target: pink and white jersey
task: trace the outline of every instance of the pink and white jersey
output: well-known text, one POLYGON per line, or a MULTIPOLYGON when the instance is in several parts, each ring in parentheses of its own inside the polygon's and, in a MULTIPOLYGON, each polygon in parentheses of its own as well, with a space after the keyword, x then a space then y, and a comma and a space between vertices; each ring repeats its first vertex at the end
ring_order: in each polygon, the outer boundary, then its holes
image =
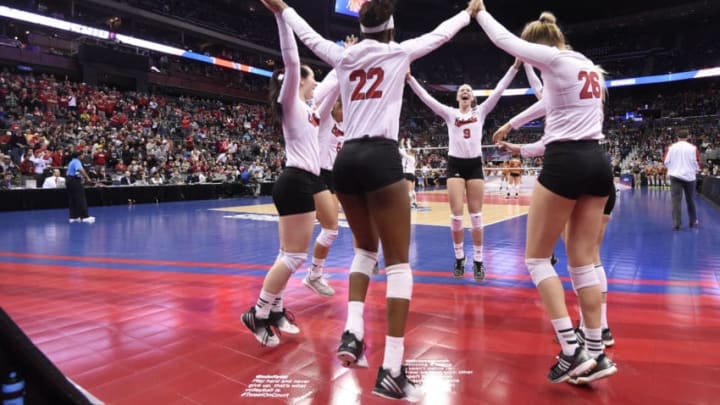
POLYGON ((417 160, 415 156, 406 152, 405 148, 399 148, 399 152, 402 158, 403 173, 415 175, 416 171, 416 164, 417 160))
POLYGON ((320 121, 313 108, 301 100, 299 94, 300 76, 300 60, 296 43, 289 26, 280 18, 276 18, 278 27, 281 50, 285 71, 278 100, 282 107, 283 116, 282 121, 283 134, 285 142, 286 166, 298 168, 317 175, 320 173, 318 131, 320 121))
POLYGON ((394 42, 386 43, 366 39, 346 49, 321 37, 290 7, 282 12, 281 16, 292 28, 300 40, 319 57, 337 70, 343 107, 346 140, 360 138, 364 136, 381 137, 397 140, 405 77, 411 62, 429 53, 452 38, 458 31, 469 23, 469 14, 463 11, 443 23, 430 33, 399 43, 394 42))
MULTIPOLYGON (((523 120, 531 120, 546 115, 545 133, 542 139, 544 143, 583 140, 599 140, 605 138, 602 132, 603 114, 603 75, 596 65, 580 53, 525 41, 512 34, 500 24, 486 11, 480 11, 476 19, 493 43, 510 54, 541 70, 544 85, 542 99, 529 108, 532 113, 523 115, 523 120)), ((510 122, 514 129, 528 122, 513 118, 510 122)))
POLYGON ((345 139, 342 127, 342 123, 337 122, 331 115, 321 121, 319 130, 320 142, 320 167, 325 170, 332 171, 335 159, 339 151, 342 147, 345 139))
POLYGON ((466 113, 461 113, 460 109, 447 106, 442 104, 435 99, 412 77, 408 82, 411 88, 425 104, 437 114, 444 119, 448 128, 449 146, 448 154, 453 157, 466 159, 482 157, 482 140, 484 120, 496 105, 502 94, 512 81, 518 70, 512 66, 498 83, 496 87, 486 100, 466 113))
POLYGON ((327 74, 325 79, 315 88, 314 95, 314 103, 320 103, 317 112, 321 119, 319 129, 319 156, 321 169, 332 171, 335 159, 344 142, 344 132, 342 128, 342 123, 337 122, 330 113, 339 94, 339 90, 336 70, 333 69, 327 74))

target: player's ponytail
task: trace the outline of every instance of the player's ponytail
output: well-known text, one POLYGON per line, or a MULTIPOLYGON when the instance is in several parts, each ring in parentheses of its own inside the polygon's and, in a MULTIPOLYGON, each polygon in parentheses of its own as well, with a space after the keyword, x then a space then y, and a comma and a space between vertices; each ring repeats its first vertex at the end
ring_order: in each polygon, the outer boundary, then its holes
POLYGON ((282 106, 278 99, 282 85, 282 82, 284 78, 284 68, 274 70, 270 79, 269 92, 269 99, 272 121, 277 128, 281 128, 282 122, 282 106))
POLYGON ((526 24, 521 34, 521 38, 529 42, 537 43, 560 48, 565 47, 565 38, 557 23, 556 17, 550 12, 546 11, 541 13, 539 19, 526 24))

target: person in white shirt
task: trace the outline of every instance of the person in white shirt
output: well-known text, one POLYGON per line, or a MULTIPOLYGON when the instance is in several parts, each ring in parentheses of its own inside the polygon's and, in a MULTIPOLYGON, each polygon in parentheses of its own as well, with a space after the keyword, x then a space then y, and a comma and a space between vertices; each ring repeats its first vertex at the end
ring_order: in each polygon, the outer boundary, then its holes
MULTIPOLYGON (((279 228, 280 252, 266 276, 256 304, 242 315, 242 321, 260 343, 269 347, 277 346, 281 341, 272 328, 287 334, 297 334, 301 331, 293 321, 293 316, 287 315, 283 303, 283 292, 292 274, 305 263, 307 256, 306 251, 311 239, 316 215, 314 195, 327 189, 319 177, 320 172, 318 134, 319 121, 328 116, 337 94, 330 96, 316 109, 306 103, 312 98, 316 83, 312 69, 300 63, 297 45, 291 31, 286 22, 276 15, 284 68, 273 72, 270 84, 270 105, 276 125, 281 125, 285 143, 286 167, 275 182, 272 192, 273 202, 279 214, 279 228)), ((317 282, 325 282, 322 278, 317 282)))
POLYGON ((485 187, 482 157, 482 143, 483 127, 486 117, 494 108, 505 90, 515 77, 521 62, 516 60, 486 100, 478 105, 472 89, 469 85, 465 84, 458 89, 456 97, 458 108, 446 106, 435 100, 410 74, 407 81, 413 91, 428 107, 445 120, 448 130, 449 146, 447 190, 451 213, 451 229, 455 255, 454 277, 463 278, 465 269, 464 236, 463 218, 464 214, 464 201, 466 196, 472 227, 473 251, 473 273, 475 281, 484 281, 485 271, 483 260, 483 237, 482 210, 485 187))
POLYGON ((59 188, 64 188, 66 183, 65 178, 61 177, 59 169, 53 169, 53 175, 46 178, 43 183, 42 188, 46 189, 59 188))
POLYGON ((689 134, 689 130, 683 129, 678 132, 678 141, 669 147, 664 158, 664 163, 667 168, 667 174, 670 179, 672 202, 672 218, 674 230, 679 230, 681 225, 681 200, 684 192, 688 212, 689 227, 694 228, 698 227, 698 222, 694 200, 696 185, 696 177, 701 165, 700 154, 696 146, 691 144, 687 141, 689 134))
MULTIPOLYGON (((339 91, 336 71, 332 70, 328 73, 323 81, 315 88, 314 100, 310 100, 312 105, 327 99, 335 100, 330 114, 320 120, 318 131, 318 137, 320 172, 320 178, 327 188, 314 194, 314 201, 321 230, 316 239, 312 249, 311 267, 302 281, 304 285, 319 295, 327 297, 334 295, 335 291, 323 278, 324 265, 330 248, 338 234, 339 203, 336 197, 332 170, 335 159, 344 142, 344 133, 342 129, 342 104, 338 97, 339 91)), ((353 37, 348 37, 344 46, 351 46, 357 40, 353 37)))
POLYGON ((350 269, 348 317, 337 355, 344 366, 367 365, 364 353, 364 303, 370 278, 377 259, 378 239, 382 243, 386 265, 387 283, 387 329, 384 358, 373 393, 380 396, 398 399, 413 398, 419 394, 419 388, 408 379, 403 365, 405 328, 413 286, 412 272, 409 264, 410 220, 409 202, 397 142, 405 75, 411 63, 448 41, 467 24, 478 8, 479 0, 473 0, 468 8, 442 24, 431 33, 400 43, 394 42, 394 0, 373 0, 362 5, 359 19, 365 39, 347 49, 321 37, 292 9, 283 0, 261 0, 265 6, 290 25, 300 40, 318 56, 337 70, 343 107, 345 142, 335 161, 333 173, 336 191, 350 225, 355 241, 355 255, 350 269))
POLYGON ((404 147, 402 139, 400 142, 401 147, 398 149, 402 158, 403 172, 408 185, 408 192, 411 208, 417 208, 416 193, 415 194, 416 174, 415 176, 417 159, 415 150, 412 149, 409 137, 404 139, 405 144, 404 147))
POLYGON ((543 13, 538 20, 526 25, 519 39, 495 20, 484 8, 477 15, 477 22, 495 45, 541 71, 544 82, 542 98, 532 106, 512 119, 494 134, 493 141, 499 144, 511 130, 546 114, 546 123, 541 145, 545 147, 543 168, 533 189, 528 216, 525 261, 532 280, 537 287, 562 349, 548 375, 549 381, 555 383, 567 381, 582 384, 615 374, 618 367, 605 355, 601 335, 601 295, 600 281, 594 268, 594 246, 601 227, 602 212, 612 188, 612 171, 598 141, 603 139, 603 72, 583 55, 569 49, 552 13, 543 13), (566 248, 570 278, 578 294, 585 321, 586 347, 579 346, 566 306, 564 288, 550 260, 555 242, 567 226, 566 248))
POLYGON ((45 151, 42 151, 36 154, 32 154, 29 159, 34 165, 34 173, 38 176, 42 175, 46 167, 52 163, 52 158, 49 153, 45 151))

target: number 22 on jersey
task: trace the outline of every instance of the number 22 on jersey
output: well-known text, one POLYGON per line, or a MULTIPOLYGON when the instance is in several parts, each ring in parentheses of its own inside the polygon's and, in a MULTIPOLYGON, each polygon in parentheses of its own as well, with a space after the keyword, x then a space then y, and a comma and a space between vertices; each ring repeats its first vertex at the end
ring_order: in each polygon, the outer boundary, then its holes
POLYGON ((351 82, 358 82, 353 91, 351 97, 351 101, 355 101, 371 99, 378 99, 382 97, 383 93, 382 91, 378 89, 384 79, 384 70, 378 66, 365 71, 366 70, 356 70, 350 73, 349 78, 351 82), (363 91, 368 81, 372 81, 367 91, 363 91))

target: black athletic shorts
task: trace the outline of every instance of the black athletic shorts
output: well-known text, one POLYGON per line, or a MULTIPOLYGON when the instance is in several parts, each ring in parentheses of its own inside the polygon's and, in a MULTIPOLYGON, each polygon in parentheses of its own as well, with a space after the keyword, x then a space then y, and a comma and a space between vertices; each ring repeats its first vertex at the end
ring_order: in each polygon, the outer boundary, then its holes
POLYGON ((416 176, 414 174, 408 173, 404 173, 404 178, 408 181, 416 182, 416 176))
POLYGON ((273 187, 272 194, 273 202, 280 216, 293 215, 315 211, 314 196, 319 188, 326 189, 319 177, 311 173, 301 169, 293 167, 286 167, 278 178, 273 187))
POLYGON ((448 179, 453 178, 461 178, 465 180, 479 179, 484 180, 484 174, 482 157, 472 158, 460 158, 449 156, 448 159, 448 164, 447 171, 448 179))
MULTIPOLYGON (((335 192, 334 186, 333 173, 331 170, 321 169, 320 176, 321 181, 322 179, 322 183, 326 185, 326 189, 330 191, 330 192, 334 194, 335 192)), ((320 190, 323 191, 325 190, 320 190)))
POLYGON ((391 139, 366 136, 362 138, 346 141, 336 157, 333 172, 335 189, 338 193, 351 194, 362 194, 375 191, 405 179, 400 155, 397 142, 391 139))
POLYGON ((510 173, 509 172, 510 176, 515 177, 519 177, 522 175, 519 173, 510 173))
POLYGON ((554 142, 547 145, 544 155, 544 163, 538 179, 543 186, 554 193, 569 199, 578 199, 581 195, 604 196, 609 196, 613 187, 612 171, 607 160, 607 155, 596 141, 571 141, 567 142, 554 142))
POLYGON ((604 208, 604 215, 611 215, 612 212, 614 208, 616 201, 616 190, 615 185, 616 184, 612 183, 611 191, 608 199, 604 208))

